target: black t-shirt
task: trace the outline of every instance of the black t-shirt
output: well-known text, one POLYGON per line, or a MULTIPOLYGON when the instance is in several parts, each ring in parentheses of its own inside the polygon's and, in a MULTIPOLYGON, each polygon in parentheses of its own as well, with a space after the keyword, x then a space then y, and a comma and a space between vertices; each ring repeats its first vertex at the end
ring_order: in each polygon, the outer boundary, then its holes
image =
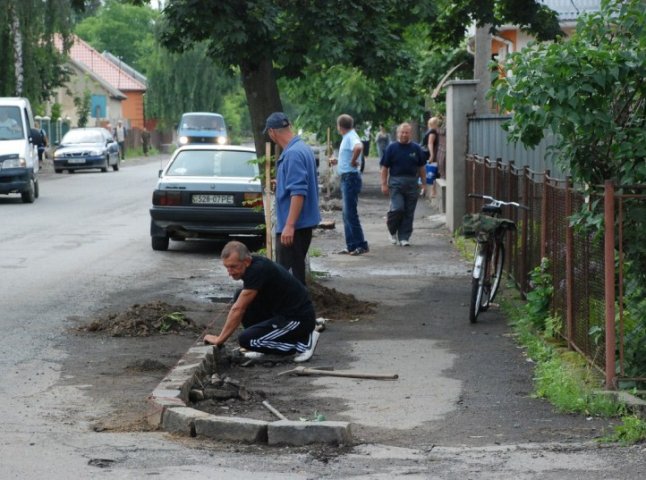
POLYGON ((389 173, 391 177, 403 176, 406 177, 417 177, 419 174, 419 168, 425 165, 426 160, 419 145, 413 142, 407 144, 403 144, 399 142, 394 142, 388 146, 380 163, 383 166, 389 168, 389 173))
POLYGON ((314 316, 314 309, 307 290, 304 285, 282 266, 264 257, 253 255, 251 263, 242 277, 244 289, 256 290, 258 292, 254 302, 259 302, 272 316, 280 315, 290 318, 305 318, 314 316))
MULTIPOLYGON (((436 156, 438 150, 439 144, 439 133, 437 129, 433 128, 430 128, 424 135, 421 145, 426 148, 428 148, 428 141, 431 134, 435 134, 432 150, 436 156)), ((438 159, 434 156, 435 162, 438 159)))

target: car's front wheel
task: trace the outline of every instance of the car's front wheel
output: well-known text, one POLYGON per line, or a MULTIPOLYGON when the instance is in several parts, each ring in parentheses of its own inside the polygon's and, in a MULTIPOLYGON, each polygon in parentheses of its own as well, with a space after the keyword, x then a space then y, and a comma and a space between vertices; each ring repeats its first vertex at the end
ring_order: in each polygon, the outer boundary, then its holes
POLYGON ((36 191, 35 182, 33 178, 31 178, 28 183, 27 188, 21 193, 22 203, 34 203, 36 197, 35 192, 36 191))
POLYGON ((113 170, 114 171, 118 171, 120 166, 119 163, 120 163, 120 159, 117 157, 115 164, 112 166, 113 170))
POLYGON ((101 172, 105 173, 106 172, 108 171, 110 162, 109 157, 110 156, 106 156, 105 161, 105 165, 101 167, 101 172))
POLYGON ((169 245, 169 237, 167 236, 159 237, 161 236, 151 236, 152 249, 156 251, 165 251, 168 249, 169 245))

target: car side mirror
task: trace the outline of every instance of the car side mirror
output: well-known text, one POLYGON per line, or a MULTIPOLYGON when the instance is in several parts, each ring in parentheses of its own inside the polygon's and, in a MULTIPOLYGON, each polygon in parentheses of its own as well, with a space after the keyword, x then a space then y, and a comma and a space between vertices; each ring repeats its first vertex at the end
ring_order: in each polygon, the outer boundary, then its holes
POLYGON ((163 170, 161 168, 158 172, 158 177, 161 178, 163 170))

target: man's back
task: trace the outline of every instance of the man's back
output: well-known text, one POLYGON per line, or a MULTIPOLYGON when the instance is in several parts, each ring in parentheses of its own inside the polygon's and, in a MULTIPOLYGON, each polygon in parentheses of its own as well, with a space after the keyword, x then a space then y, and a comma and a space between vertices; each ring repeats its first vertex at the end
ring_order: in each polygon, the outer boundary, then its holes
POLYGON ((251 263, 242 278, 245 289, 257 290, 257 299, 269 312, 286 316, 302 316, 304 312, 313 311, 313 307, 307 291, 304 285, 282 266, 264 257, 253 255, 251 263))

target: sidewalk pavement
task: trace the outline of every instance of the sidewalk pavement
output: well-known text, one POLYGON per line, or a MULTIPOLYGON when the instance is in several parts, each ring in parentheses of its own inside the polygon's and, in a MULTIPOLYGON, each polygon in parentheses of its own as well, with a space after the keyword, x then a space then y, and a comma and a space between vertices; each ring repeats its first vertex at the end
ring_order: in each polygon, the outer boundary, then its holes
MULTIPOLYGON (((546 445, 567 442, 580 445, 599 437, 612 424, 612 420, 556 413, 547 401, 532 397, 532 363, 514 341, 502 312, 494 307, 480 316, 477 324, 470 324, 468 317, 470 289, 469 262, 463 259, 453 246, 453 238, 428 200, 420 197, 410 248, 390 244, 385 224, 389 201, 381 192, 377 160, 370 157, 363 176, 364 186, 359 203, 359 214, 370 249, 369 253, 355 257, 336 253, 345 247, 340 209, 323 211, 323 220, 335 220, 336 229, 316 231, 310 251, 311 269, 323 285, 376 304, 375 313, 357 318, 331 319, 321 336, 315 354, 305 366, 399 375, 396 381, 363 380, 331 377, 305 377, 282 385, 286 395, 298 402, 299 398, 317 399, 331 411, 322 411, 329 421, 350 423, 354 444, 377 444, 431 451, 437 444, 447 448, 512 446, 516 448, 531 443, 546 445)), ((178 425, 185 430, 189 424, 178 409, 178 425)), ((322 161, 321 179, 327 176, 322 161)))
POLYGON ((359 215, 371 252, 357 257, 333 253, 345 248, 341 211, 323 212, 324 219, 335 219, 337 229, 316 231, 311 250, 321 254, 311 258, 311 270, 324 274, 323 285, 378 304, 376 314, 364 318, 333 321, 322 335, 310 366, 330 365, 336 368, 381 373, 398 373, 398 382, 349 382, 328 376, 312 380, 316 396, 343 398, 347 409, 333 418, 351 422, 356 440, 390 442, 404 446, 432 444, 481 446, 543 441, 588 440, 600 434, 609 421, 555 413, 547 401, 532 398, 532 363, 514 341, 501 311, 495 307, 482 314, 475 325, 469 324, 470 264, 454 248, 452 236, 428 198, 419 198, 410 247, 394 246, 389 241, 385 219, 389 201, 381 192, 378 160, 369 157, 363 177, 364 186, 359 203, 359 215))

